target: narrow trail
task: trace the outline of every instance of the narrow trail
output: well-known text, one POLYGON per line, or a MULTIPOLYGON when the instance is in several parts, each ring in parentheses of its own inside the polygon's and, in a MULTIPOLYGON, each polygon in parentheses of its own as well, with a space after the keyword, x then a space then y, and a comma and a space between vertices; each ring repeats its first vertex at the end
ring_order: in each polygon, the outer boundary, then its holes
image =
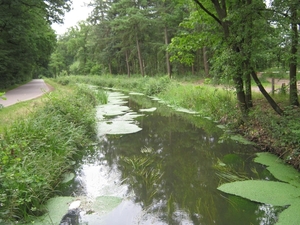
POLYGON ((17 103, 23 101, 25 101, 40 97, 41 96, 45 93, 51 91, 51 87, 50 87, 45 83, 43 79, 34 79, 28 83, 6 92, 4 98, 5 96, 6 100, 2 99, 0 99, 0 105, 3 105, 3 107, 6 107, 17 103))
MULTIPOLYGON (((289 81, 290 80, 286 79, 275 78, 274 81, 274 89, 275 93, 280 91, 283 85, 285 85, 288 89, 289 82, 289 81)), ((269 78, 267 80, 270 84, 267 86, 263 85, 265 89, 268 93, 271 93, 272 91, 272 80, 273 79, 269 78)), ((229 86, 223 85, 210 85, 217 88, 225 88, 227 89, 234 88, 229 86)), ((252 91, 255 92, 260 93, 258 86, 254 85, 252 85, 252 91)), ((197 85, 203 85, 204 83, 204 79, 201 79, 194 83, 197 85)), ((298 89, 300 92, 300 82, 298 82, 298 89)))

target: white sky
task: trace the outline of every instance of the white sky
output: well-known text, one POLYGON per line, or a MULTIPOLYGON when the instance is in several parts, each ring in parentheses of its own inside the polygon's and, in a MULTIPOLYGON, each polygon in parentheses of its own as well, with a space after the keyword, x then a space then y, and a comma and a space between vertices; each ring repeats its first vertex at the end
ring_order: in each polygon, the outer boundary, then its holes
POLYGON ((73 0, 73 3, 71 7, 72 9, 70 12, 66 13, 65 14, 64 20, 64 24, 52 24, 52 28, 55 30, 58 35, 60 35, 66 32, 68 30, 66 29, 76 25, 79 21, 84 20, 88 17, 89 14, 92 9, 84 5, 90 2, 90 0, 73 0))

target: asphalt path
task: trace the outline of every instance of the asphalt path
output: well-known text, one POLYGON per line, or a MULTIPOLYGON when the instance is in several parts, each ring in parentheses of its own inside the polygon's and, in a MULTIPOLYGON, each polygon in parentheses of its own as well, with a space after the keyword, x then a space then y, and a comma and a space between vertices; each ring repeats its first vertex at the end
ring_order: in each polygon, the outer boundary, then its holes
POLYGON ((50 91, 49 87, 46 84, 43 79, 34 79, 28 83, 24 85, 22 85, 5 93, 6 100, 0 99, 0 104, 1 104, 5 107, 18 103, 18 102, 30 100, 41 96, 45 93, 50 91))

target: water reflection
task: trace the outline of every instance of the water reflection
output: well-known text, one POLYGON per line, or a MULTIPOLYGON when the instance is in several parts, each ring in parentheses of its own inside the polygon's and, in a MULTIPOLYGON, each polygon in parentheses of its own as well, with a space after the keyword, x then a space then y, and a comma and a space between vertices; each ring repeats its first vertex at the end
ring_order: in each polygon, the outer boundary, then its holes
POLYGON ((235 171, 237 175, 250 179, 264 179, 269 176, 261 165, 252 163, 254 148, 236 144, 232 141, 224 141, 219 144, 220 132, 213 122, 206 120, 194 115, 177 114, 162 107, 157 103, 148 101, 145 97, 139 96, 137 101, 130 98, 127 105, 132 111, 138 112, 140 108, 157 107, 156 112, 144 112, 145 116, 135 118, 136 124, 143 129, 135 134, 111 135, 104 135, 95 150, 90 152, 83 160, 82 166, 78 170, 78 175, 85 194, 92 197, 104 195, 117 196, 124 199, 121 204, 110 213, 101 219, 97 224, 120 224, 124 225, 143 224, 179 224, 203 224, 236 225, 245 224, 270 225, 275 223, 277 210, 267 205, 260 205, 238 197, 225 195, 216 189, 222 181, 216 170, 216 165, 220 165, 235 171), (142 102, 138 105, 136 101, 142 102))

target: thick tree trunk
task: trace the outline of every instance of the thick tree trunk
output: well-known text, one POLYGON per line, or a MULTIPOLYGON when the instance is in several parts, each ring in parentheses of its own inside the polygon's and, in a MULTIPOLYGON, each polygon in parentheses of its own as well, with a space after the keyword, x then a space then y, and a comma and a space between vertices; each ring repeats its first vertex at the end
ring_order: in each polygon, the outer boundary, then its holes
POLYGON ((144 72, 143 65, 142 61, 143 62, 141 54, 140 46, 138 38, 138 36, 136 33, 136 43, 138 55, 139 64, 140 68, 141 75, 144 77, 144 72))
POLYGON ((275 111, 276 112, 280 115, 283 115, 283 111, 273 99, 267 92, 261 83, 258 77, 257 76, 256 72, 253 69, 251 73, 251 74, 259 89, 264 96, 267 100, 268 102, 275 111))
POLYGON ((235 86, 237 99, 238 101, 238 105, 240 110, 242 114, 242 119, 245 123, 247 121, 248 113, 248 108, 246 100, 246 98, 244 90, 244 86, 241 72, 240 74, 235 75, 233 79, 235 86))
MULTIPOLYGON (((166 49, 166 59, 167 73, 170 78, 171 78, 171 70, 170 59, 168 51, 166 49)), ((165 40, 165 44, 167 47, 169 43, 168 38, 168 33, 167 28, 165 25, 164 32, 165 40)))
POLYGON ((208 77, 209 77, 209 66, 207 56, 207 51, 206 47, 203 47, 203 63, 205 72, 205 76, 208 77))
POLYGON ((298 38, 299 34, 298 36, 297 21, 296 23, 297 17, 297 10, 294 5, 291 9, 292 24, 291 25, 292 30, 291 47, 290 69, 289 73, 290 79, 290 86, 289 84, 290 90, 290 96, 289 101, 290 99, 290 104, 295 106, 299 106, 298 96, 297 91, 297 76, 296 78, 297 72, 297 58, 298 38))

